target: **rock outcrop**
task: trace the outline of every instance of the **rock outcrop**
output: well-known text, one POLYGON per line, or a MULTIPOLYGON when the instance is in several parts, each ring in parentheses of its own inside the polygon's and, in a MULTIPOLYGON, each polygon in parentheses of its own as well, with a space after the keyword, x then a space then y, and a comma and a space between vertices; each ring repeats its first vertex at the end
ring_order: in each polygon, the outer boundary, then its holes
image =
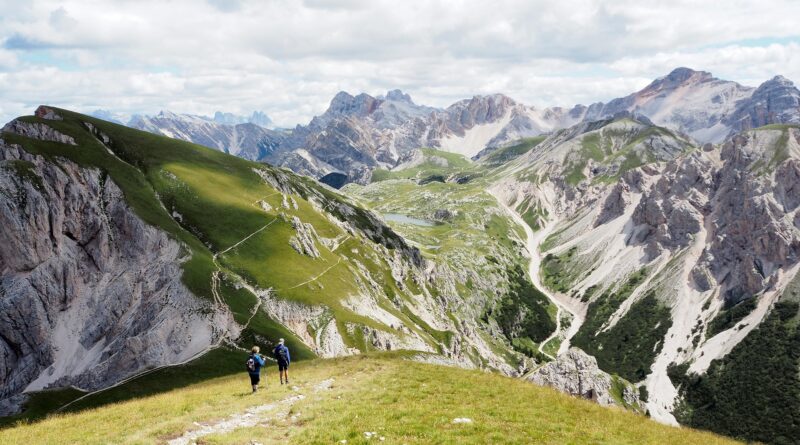
POLYGON ((637 394, 630 384, 621 380, 616 384, 621 386, 622 401, 615 398, 612 394, 613 378, 598 367, 596 359, 577 348, 571 348, 554 361, 546 364, 524 378, 541 386, 549 386, 568 394, 592 400, 603 406, 618 406, 640 408, 640 402, 637 394))
POLYGON ((54 129, 45 123, 33 122, 28 122, 16 119, 6 124, 2 129, 3 132, 7 132, 35 139, 46 141, 56 142, 75 146, 76 143, 73 137, 64 134, 54 129))
POLYGON ((291 220, 292 227, 296 230, 296 234, 291 237, 289 241, 290 245, 299 253, 315 258, 319 257, 320 253, 316 245, 316 241, 318 236, 312 224, 304 223, 297 217, 293 216, 291 220))

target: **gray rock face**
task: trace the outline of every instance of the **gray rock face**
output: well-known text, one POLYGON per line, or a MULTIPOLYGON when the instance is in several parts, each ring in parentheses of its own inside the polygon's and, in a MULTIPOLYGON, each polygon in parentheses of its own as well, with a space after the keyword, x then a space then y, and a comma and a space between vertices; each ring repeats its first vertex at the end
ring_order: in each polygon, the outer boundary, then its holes
MULTIPOLYGON (((57 165, 14 146, 0 143, 0 246, 0 352, 0 400, 6 412, 19 409, 21 391, 73 385, 89 391, 103 388, 144 369, 187 360, 216 342, 227 332, 237 330, 231 316, 211 307, 210 303, 194 297, 181 281, 184 248, 162 232, 146 224, 127 206, 117 185, 97 170, 86 169, 63 159, 57 165)), ((40 128, 38 136, 49 137, 52 133, 40 128)))
POLYGON ((610 221, 622 215, 623 214, 628 203, 627 195, 630 189, 626 182, 618 182, 611 190, 603 204, 600 212, 593 226, 597 227, 610 221))
POLYGON ((55 142, 71 145, 76 145, 74 138, 64 134, 43 123, 32 123, 19 120, 13 120, 3 127, 2 131, 16 134, 39 140, 55 142))
POLYGON ((43 105, 40 105, 35 111, 35 116, 43 119, 60 121, 64 119, 53 109, 43 105))
MULTIPOLYGON (((731 303, 735 303, 758 293, 768 286, 770 278, 776 270, 796 263, 800 257, 800 236, 785 216, 797 203, 796 197, 786 197, 786 191, 797 188, 796 169, 796 160, 788 160, 776 170, 773 178, 755 175, 750 168, 759 160, 748 154, 762 152, 756 135, 747 133, 725 144, 722 150, 722 158, 725 163, 718 175, 715 198, 716 204, 711 214, 715 235, 709 249, 711 257, 717 259, 709 264, 710 269, 725 286, 725 298, 731 303), (778 203, 783 196, 784 206, 778 203)), ((796 136, 800 130, 788 129, 790 137, 796 136)))
POLYGON ((800 206, 800 160, 794 159, 789 159, 778 167, 776 171, 775 198, 782 205, 785 212, 790 212, 796 209, 800 206))
POLYGON ((707 268, 703 266, 697 266, 692 269, 691 274, 692 279, 696 287, 702 292, 708 291, 712 288, 713 282, 713 278, 707 268))
MULTIPOLYGON (((548 386, 568 394, 592 400, 603 406, 621 406, 620 401, 614 399, 611 393, 612 379, 610 375, 599 369, 596 359, 577 348, 570 348, 567 352, 561 355, 554 361, 544 365, 526 377, 527 380, 542 386, 548 386)), ((640 407, 640 402, 637 394, 629 384, 625 384, 622 393, 624 404, 635 407, 640 407)))
POLYGON ((303 223, 297 216, 293 216, 291 222, 292 226, 297 233, 289 239, 290 245, 299 253, 315 258, 319 257, 320 253, 316 245, 316 241, 318 236, 313 226, 307 223, 303 223))
POLYGON ((765 130, 741 134, 722 146, 720 153, 721 165, 715 165, 699 151, 670 163, 665 167, 661 177, 644 195, 633 215, 633 222, 640 227, 632 241, 644 243, 651 258, 666 250, 674 251, 684 247, 707 226, 709 240, 700 263, 693 273, 695 284, 701 289, 710 289, 712 279, 722 286, 723 296, 732 304, 757 294, 767 288, 773 272, 797 262, 800 257, 800 236, 793 226, 791 214, 800 204, 800 164, 797 159, 790 158, 776 166, 772 175, 761 174, 758 169, 776 156, 768 151, 791 150, 779 145, 794 140, 800 130, 787 128, 785 136, 772 136, 765 130))
POLYGON ((791 81, 781 76, 777 76, 758 87, 753 93, 751 97, 738 103, 735 111, 727 122, 734 131, 741 131, 775 123, 800 123, 800 92, 791 81))
POLYGON ((645 227, 636 234, 636 241, 648 244, 647 250, 652 259, 665 249, 674 250, 687 246, 691 240, 702 228, 703 216, 702 211, 706 204, 713 185, 712 168, 709 161, 695 153, 679 160, 668 164, 661 177, 651 189, 645 193, 634 213, 632 219, 635 224, 645 227))

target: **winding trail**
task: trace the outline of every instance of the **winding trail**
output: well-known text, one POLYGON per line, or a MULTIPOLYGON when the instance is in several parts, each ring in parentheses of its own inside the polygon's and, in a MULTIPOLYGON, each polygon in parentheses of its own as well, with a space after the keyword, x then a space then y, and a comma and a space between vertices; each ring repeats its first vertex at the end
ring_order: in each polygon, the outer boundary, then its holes
POLYGON ((555 222, 550 222, 535 233, 521 216, 502 201, 499 197, 495 196, 500 205, 507 210, 516 223, 523 227, 527 238, 526 246, 530 256, 529 274, 533 285, 540 291, 557 307, 556 320, 556 330, 546 339, 539 344, 539 352, 554 360, 554 357, 543 350, 544 346, 562 333, 561 319, 564 311, 572 315, 572 320, 556 355, 560 355, 569 349, 570 340, 577 332, 583 321, 583 316, 579 308, 574 308, 568 296, 561 295, 552 292, 542 283, 539 272, 542 261, 542 257, 539 248, 541 244, 552 231, 555 226, 555 222))
MULTIPOLYGON (((278 401, 251 407, 243 412, 233 414, 223 420, 208 424, 195 423, 199 428, 187 431, 180 436, 168 441, 168 445, 188 445, 193 444, 203 437, 216 434, 227 434, 241 428, 248 428, 260 425, 265 425, 273 421, 287 419, 295 403, 306 398, 301 388, 294 387, 295 394, 278 401)), ((314 393, 318 393, 332 389, 334 379, 328 379, 318 383, 309 389, 314 393)))
POLYGON ((324 275, 329 271, 335 267, 340 264, 341 260, 341 256, 334 265, 333 264, 317 275, 305 281, 293 286, 283 289, 288 290, 295 289, 304 285, 308 284, 317 280, 324 275))

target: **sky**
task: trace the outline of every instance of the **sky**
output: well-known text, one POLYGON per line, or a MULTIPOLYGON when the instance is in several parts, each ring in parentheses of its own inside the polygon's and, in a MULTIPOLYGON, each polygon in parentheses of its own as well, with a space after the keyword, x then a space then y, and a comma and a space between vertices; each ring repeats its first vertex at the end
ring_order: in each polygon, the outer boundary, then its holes
POLYGON ((262 0, 74 0, 0 0, 0 121, 5 122, 44 103, 88 113, 99 108, 122 114, 154 114, 161 110, 206 115, 218 110, 242 114, 263 109, 278 126, 291 127, 323 112, 337 91, 378 95, 396 87, 410 94, 417 103, 441 107, 474 95, 504 93, 521 102, 538 107, 587 104, 627 95, 679 66, 708 71, 718 77, 754 86, 778 74, 800 81, 800 2, 777 0, 673 1, 583 0, 568 1, 262 0))

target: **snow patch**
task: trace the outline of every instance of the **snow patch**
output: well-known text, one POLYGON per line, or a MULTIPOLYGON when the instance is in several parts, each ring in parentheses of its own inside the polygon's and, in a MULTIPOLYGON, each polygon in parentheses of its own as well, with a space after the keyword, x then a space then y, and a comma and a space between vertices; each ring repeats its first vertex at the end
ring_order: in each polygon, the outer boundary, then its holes
POLYGON ((445 151, 461 154, 470 159, 486 147, 488 143, 502 131, 504 127, 508 125, 511 119, 511 113, 507 112, 502 118, 490 123, 480 125, 476 125, 466 131, 463 137, 461 137, 451 134, 439 141, 439 147, 445 151))

